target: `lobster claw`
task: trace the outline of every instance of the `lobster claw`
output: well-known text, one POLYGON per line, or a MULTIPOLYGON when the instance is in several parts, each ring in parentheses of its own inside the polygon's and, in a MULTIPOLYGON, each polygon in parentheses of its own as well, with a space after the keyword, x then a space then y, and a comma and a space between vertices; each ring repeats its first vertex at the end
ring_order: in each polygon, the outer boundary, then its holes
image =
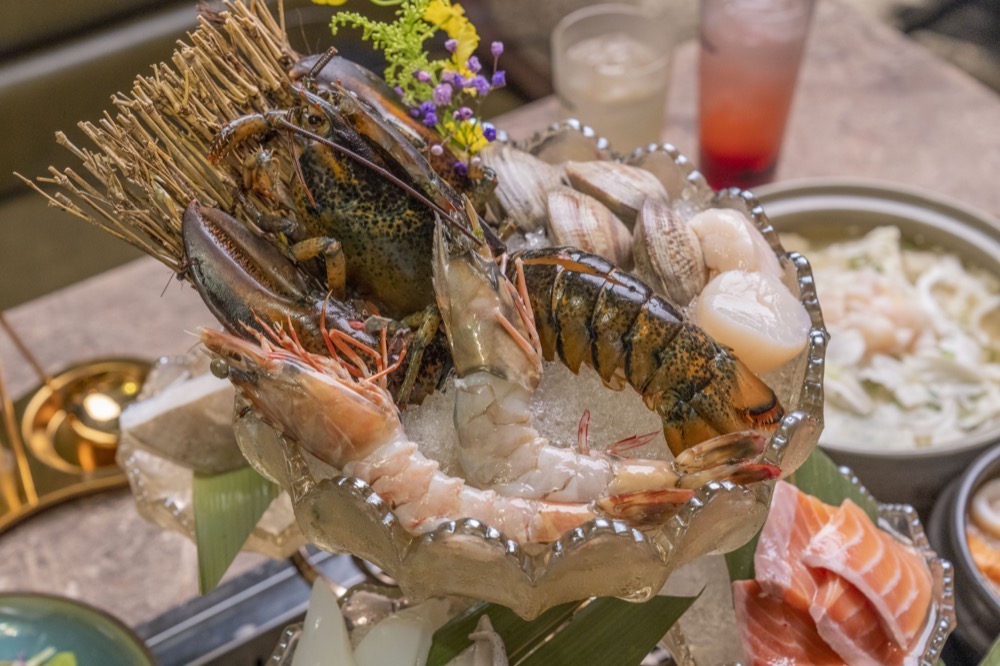
POLYGON ((186 274, 213 315, 233 334, 243 336, 248 329, 264 333, 266 328, 260 322, 288 322, 306 349, 321 354, 327 349, 323 329, 345 331, 362 343, 373 347, 378 341, 357 324, 363 319, 346 304, 324 298, 322 287, 270 243, 252 232, 232 216, 218 209, 205 207, 193 200, 183 214, 182 235, 186 260, 186 274))

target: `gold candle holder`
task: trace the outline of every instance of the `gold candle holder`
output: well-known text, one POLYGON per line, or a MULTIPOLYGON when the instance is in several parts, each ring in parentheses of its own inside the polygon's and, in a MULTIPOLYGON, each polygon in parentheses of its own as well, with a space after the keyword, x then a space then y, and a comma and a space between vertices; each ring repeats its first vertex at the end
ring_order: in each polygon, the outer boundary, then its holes
POLYGON ((45 375, 14 332, 4 325, 42 380, 42 384, 15 403, 9 396, 0 371, 0 398, 3 402, 4 429, 0 435, 0 533, 48 506, 84 495, 125 485, 128 479, 114 460, 120 435, 118 418, 124 407, 136 399, 151 366, 147 361, 129 358, 93 360, 73 366, 53 376, 45 375))

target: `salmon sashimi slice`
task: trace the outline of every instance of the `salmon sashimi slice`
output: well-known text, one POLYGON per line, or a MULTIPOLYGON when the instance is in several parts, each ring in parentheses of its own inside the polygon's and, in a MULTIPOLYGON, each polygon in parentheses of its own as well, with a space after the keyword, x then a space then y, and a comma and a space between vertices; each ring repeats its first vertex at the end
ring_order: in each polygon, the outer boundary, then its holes
POLYGON ((907 666, 918 663, 915 656, 906 652, 889 639, 871 602, 855 587, 839 576, 829 575, 823 578, 809 611, 820 637, 851 666, 907 666))
POLYGON ((802 562, 801 554, 816 532, 828 522, 837 509, 801 491, 790 483, 779 481, 775 486, 770 511, 762 529, 754 557, 755 576, 765 591, 795 608, 804 612, 808 611, 817 589, 817 573, 802 562))
POLYGON ((732 582, 734 604, 740 636, 740 640, 747 666, 839 666, 845 663, 826 643, 817 632, 816 626, 808 613, 791 607, 779 598, 766 594, 756 580, 742 580, 732 582))
POLYGON ((870 601, 887 633, 900 647, 909 648, 919 636, 927 620, 932 594, 932 578, 928 566, 920 555, 878 528, 863 510, 849 500, 845 501, 830 520, 814 536, 802 553, 802 561, 810 567, 823 569, 837 574, 853 585, 870 601))

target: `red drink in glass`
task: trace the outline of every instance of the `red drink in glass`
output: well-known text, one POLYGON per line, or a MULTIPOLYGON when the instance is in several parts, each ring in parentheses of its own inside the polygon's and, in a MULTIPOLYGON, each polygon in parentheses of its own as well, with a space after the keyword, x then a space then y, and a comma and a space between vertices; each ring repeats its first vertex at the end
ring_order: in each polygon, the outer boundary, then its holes
POLYGON ((699 123, 700 169, 713 188, 736 186, 746 188, 769 182, 774 175, 803 50, 813 4, 812 0, 703 0, 701 7, 701 44, 699 64, 699 123))

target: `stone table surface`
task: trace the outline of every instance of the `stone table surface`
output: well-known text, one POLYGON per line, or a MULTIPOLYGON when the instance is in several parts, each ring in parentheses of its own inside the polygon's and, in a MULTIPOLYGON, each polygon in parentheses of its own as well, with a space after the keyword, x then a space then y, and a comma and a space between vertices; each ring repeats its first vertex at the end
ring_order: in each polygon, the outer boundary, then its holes
MULTIPOLYGON (((893 31, 832 0, 819 1, 777 179, 827 176, 879 179, 925 188, 1000 216, 1000 97, 893 31)), ((198 594, 194 549, 186 539, 146 524, 137 514, 127 491, 121 490, 73 501, 36 516, 0 536, 0 590, 33 590, 77 597, 104 609, 135 626, 198 594)), ((49 373, 90 358, 132 356, 150 358, 184 352, 194 345, 193 329, 212 321, 194 290, 172 279, 170 271, 151 259, 142 259, 6 312, 7 321, 20 333, 49 373)), ((690 156, 696 156, 695 45, 691 42, 677 49, 668 123, 662 137, 690 156)), ((496 121, 516 138, 556 120, 557 105, 551 98, 528 105, 496 121)), ((39 382, 7 337, 0 334, 0 353, 9 390, 18 397, 39 382)), ((245 570, 261 561, 258 556, 242 556, 235 570, 245 570)))

